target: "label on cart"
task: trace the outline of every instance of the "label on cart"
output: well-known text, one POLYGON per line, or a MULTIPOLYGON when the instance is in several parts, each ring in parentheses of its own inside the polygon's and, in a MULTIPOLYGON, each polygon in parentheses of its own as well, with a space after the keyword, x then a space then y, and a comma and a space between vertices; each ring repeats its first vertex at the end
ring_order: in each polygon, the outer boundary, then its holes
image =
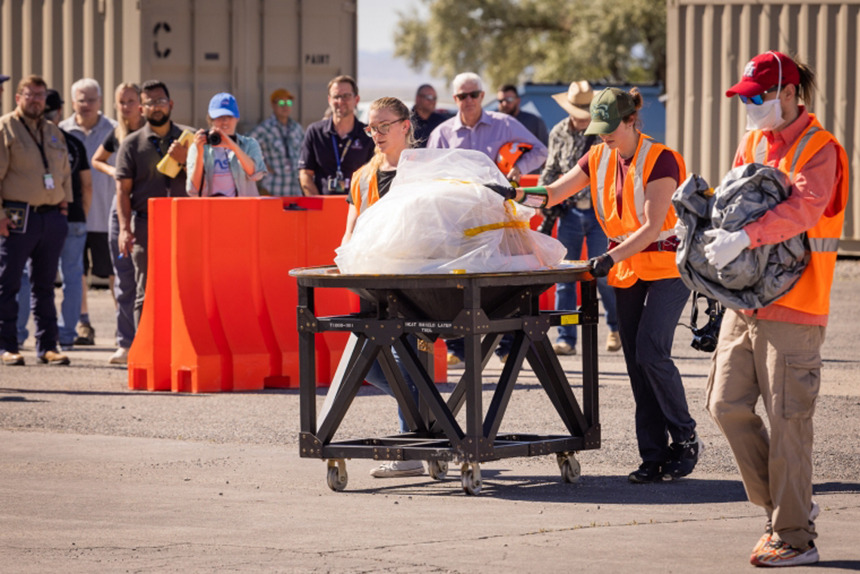
POLYGON ((453 323, 449 322, 427 322, 407 321, 405 324, 408 329, 418 329, 424 333, 434 333, 443 330, 449 330, 453 328, 453 323))
POLYGON ((562 315, 560 320, 562 326, 569 325, 575 325, 579 324, 579 314, 572 314, 570 315, 562 315))

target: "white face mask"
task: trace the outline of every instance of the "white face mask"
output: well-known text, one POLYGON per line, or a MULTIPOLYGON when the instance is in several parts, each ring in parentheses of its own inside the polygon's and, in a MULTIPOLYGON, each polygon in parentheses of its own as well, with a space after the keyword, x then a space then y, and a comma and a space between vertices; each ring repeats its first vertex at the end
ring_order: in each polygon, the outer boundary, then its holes
POLYGON ((751 103, 746 104, 747 122, 746 130, 760 130, 771 131, 782 125, 783 119, 779 97, 776 99, 764 102, 760 105, 756 105, 751 103))
MULTIPOLYGON (((783 119, 779 97, 779 92, 774 100, 764 102, 760 105, 756 105, 751 103, 746 104, 747 122, 746 130, 758 130, 771 131, 782 125, 783 119)), ((777 85, 781 91, 782 86, 781 81, 781 62, 775 52, 769 52, 777 60, 778 66, 778 81, 777 85)))

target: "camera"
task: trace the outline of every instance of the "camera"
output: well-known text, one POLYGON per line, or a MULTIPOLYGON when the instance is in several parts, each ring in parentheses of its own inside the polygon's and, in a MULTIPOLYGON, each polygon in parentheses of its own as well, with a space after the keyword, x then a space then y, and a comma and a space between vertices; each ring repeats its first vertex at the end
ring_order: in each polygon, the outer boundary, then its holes
POLYGON ((722 321, 725 312, 725 308, 719 301, 707 297, 703 294, 693 292, 693 303, 691 315, 691 325, 687 327, 690 328, 693 334, 693 339, 690 345, 696 350, 709 353, 714 352, 716 348, 722 321), (700 328, 696 326, 698 315, 698 298, 704 298, 707 302, 707 307, 705 313, 707 317, 707 322, 700 328))
POLYGON ((222 142, 222 137, 220 133, 214 130, 210 130, 207 134, 207 144, 211 146, 219 146, 222 142))
POLYGON ((335 177, 329 177, 327 180, 327 191, 334 193, 345 193, 347 190, 346 180, 341 172, 338 172, 335 177))

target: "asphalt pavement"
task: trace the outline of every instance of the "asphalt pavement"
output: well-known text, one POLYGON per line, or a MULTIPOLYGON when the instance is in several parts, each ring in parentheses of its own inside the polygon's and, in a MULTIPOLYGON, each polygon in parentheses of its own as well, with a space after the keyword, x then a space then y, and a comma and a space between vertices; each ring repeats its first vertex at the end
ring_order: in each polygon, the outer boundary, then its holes
MULTIPOLYGON (((348 460, 349 485, 339 494, 326 487, 324 462, 297 457, 298 393, 291 390, 195 395, 128 391, 125 369, 107 365, 112 340, 112 302, 106 290, 90 290, 90 311, 97 333, 97 346, 70 351, 71 367, 36 366, 31 338, 25 348, 26 368, 0 368, 0 573, 248 572, 263 573, 321 572, 488 573, 525 572, 752 572, 748 554, 764 529, 764 512, 748 503, 727 444, 704 409, 704 389, 711 356, 690 349, 690 332, 679 326, 673 354, 685 380, 690 408, 707 447, 696 471, 685 480, 652 485, 629 485, 625 476, 638 465, 631 394, 621 353, 600 352, 602 448, 579 453, 583 476, 577 484, 562 483, 554 457, 508 459, 482 464, 484 488, 478 497, 464 495, 456 468, 441 482, 429 478, 375 479, 367 474, 374 465, 370 460, 348 460)), ((860 340, 857 295, 860 291, 860 261, 839 261, 823 359, 822 388, 815 417, 814 495, 823 512, 817 522, 821 563, 798 571, 860 571, 860 547, 853 538, 860 523, 860 340)), ((563 426, 532 372, 519 377, 501 432, 562 432, 563 426)), ((391 398, 365 387, 348 413, 337 438, 391 434, 396 431, 396 410, 391 398)), ((485 406, 501 372, 501 364, 493 359, 484 374, 485 406)), ((561 360, 578 396, 581 357, 561 360)), ((440 385, 443 396, 454 386, 440 385)))

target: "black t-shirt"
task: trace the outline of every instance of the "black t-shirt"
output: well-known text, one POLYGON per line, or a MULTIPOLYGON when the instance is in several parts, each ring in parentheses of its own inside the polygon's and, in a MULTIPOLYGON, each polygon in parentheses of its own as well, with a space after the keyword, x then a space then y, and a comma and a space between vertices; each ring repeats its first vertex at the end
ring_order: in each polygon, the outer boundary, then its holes
POLYGON ((116 130, 112 130, 106 137, 102 144, 101 143, 102 147, 111 154, 115 153, 119 148, 119 142, 116 136, 116 130))
POLYGON ((397 171, 396 170, 388 171, 377 170, 377 184, 379 196, 381 198, 389 191, 392 181, 396 175, 397 171))
POLYGON ((83 143, 76 137, 63 130, 69 156, 69 161, 72 181, 73 201, 69 204, 68 219, 69 222, 86 222, 86 215, 83 210, 82 201, 82 187, 80 173, 90 169, 86 149, 83 143))
POLYGON ((429 137, 433 130, 450 117, 434 111, 426 120, 421 117, 413 106, 411 117, 414 131, 414 135, 416 142, 416 147, 425 148, 429 137))
POLYGON ((352 174, 374 156, 374 144, 371 138, 364 133, 365 124, 355 119, 353 130, 344 138, 340 138, 333 127, 333 122, 330 118, 310 124, 303 140, 298 168, 314 171, 314 181, 320 193, 324 195, 343 195, 349 192, 352 174), (338 156, 343 156, 341 171, 345 179, 343 192, 328 191, 329 178, 334 182, 337 171, 338 156), (337 146, 337 155, 334 154, 337 146))

